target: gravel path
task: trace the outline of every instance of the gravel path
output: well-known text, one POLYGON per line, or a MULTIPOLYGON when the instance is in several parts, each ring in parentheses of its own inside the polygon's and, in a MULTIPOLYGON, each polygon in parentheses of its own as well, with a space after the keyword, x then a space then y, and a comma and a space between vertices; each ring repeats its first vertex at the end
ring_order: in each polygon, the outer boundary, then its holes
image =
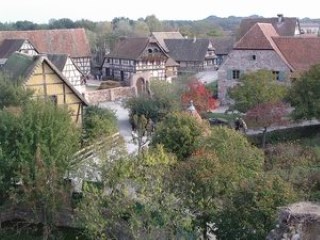
POLYGON ((124 139, 126 143, 127 149, 129 154, 137 152, 138 148, 138 146, 137 145, 133 143, 132 139, 131 130, 131 126, 129 122, 129 111, 123 107, 123 102, 120 100, 116 101, 113 101, 100 103, 99 106, 103 108, 107 108, 115 111, 116 116, 118 120, 118 126, 120 134, 124 139))

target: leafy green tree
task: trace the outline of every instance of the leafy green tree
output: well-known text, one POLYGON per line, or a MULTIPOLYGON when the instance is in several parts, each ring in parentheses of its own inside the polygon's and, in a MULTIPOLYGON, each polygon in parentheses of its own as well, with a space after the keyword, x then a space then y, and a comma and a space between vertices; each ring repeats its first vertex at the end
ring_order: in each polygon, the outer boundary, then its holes
POLYGON ((150 15, 145 18, 145 21, 148 26, 150 30, 150 32, 157 32, 162 31, 163 28, 162 23, 155 15, 150 15))
POLYGON ((111 110, 102 108, 97 106, 88 106, 85 110, 83 121, 83 125, 84 131, 83 141, 87 144, 91 144, 97 141, 100 141, 105 138, 110 136, 118 131, 117 120, 115 113, 111 110))
POLYGON ((139 20, 135 22, 133 28, 134 35, 140 37, 147 37, 150 33, 150 31, 148 26, 143 20, 139 20))
POLYGON ((217 155, 221 161, 228 161, 229 163, 233 163, 239 173, 242 173, 238 176, 249 178, 256 175, 256 173, 261 171, 264 159, 261 150, 257 148, 252 146, 244 136, 240 133, 231 129, 224 127, 216 127, 211 129, 211 132, 209 136, 203 140, 202 146, 207 150, 213 150, 217 155))
POLYGON ((32 91, 25 88, 22 84, 20 80, 13 80, 8 76, 6 74, 0 73, 0 109, 11 106, 19 106, 29 101, 33 93, 32 91))
POLYGON ((286 142, 269 146, 265 151, 266 155, 265 170, 270 172, 281 177, 286 181, 291 183, 295 188, 296 192, 301 192, 305 190, 309 191, 309 189, 305 189, 306 179, 312 175, 312 169, 316 169, 317 162, 317 158, 316 153, 312 148, 308 147, 302 145, 297 142, 286 142))
POLYGON ((73 123, 67 109, 56 107, 52 102, 40 101, 32 101, 21 107, 21 111, 13 113, 6 109, 1 111, 0 133, 2 133, 0 137, 0 157, 1 167, 0 171, 1 181, 1 189, 11 196, 11 204, 18 205, 34 211, 36 215, 41 216, 43 228, 43 239, 47 239, 51 236, 55 226, 55 217, 57 213, 65 204, 70 194, 63 184, 63 179, 67 170, 71 168, 74 163, 72 159, 73 154, 79 149, 80 132, 73 123), (20 191, 11 190, 10 186, 15 186, 18 184, 20 191))
POLYGON ((184 160, 190 156, 199 146, 201 136, 205 133, 205 125, 201 124, 195 117, 185 112, 179 113, 173 113, 166 116, 162 122, 158 123, 154 134, 152 140, 152 144, 162 144, 166 150, 172 153, 176 154, 179 160, 184 160))
POLYGON ((304 73, 301 77, 296 80, 292 82, 291 88, 289 90, 288 99, 294 109, 291 116, 295 119, 311 119, 316 118, 317 120, 320 116, 320 106, 319 108, 320 100, 320 85, 319 81, 320 73, 320 65, 315 65, 308 71, 304 73))
POLYGON ((245 112, 251 108, 259 104, 271 102, 272 103, 281 101, 285 96, 287 87, 284 85, 279 83, 275 80, 272 72, 265 70, 258 70, 258 71, 246 74, 241 77, 240 84, 230 89, 229 92, 230 97, 235 101, 233 108, 241 112, 245 112))
POLYGON ((225 186, 219 182, 219 176, 227 169, 223 169, 216 154, 212 151, 208 152, 197 153, 185 161, 181 161, 174 169, 170 175, 172 186, 172 190, 179 198, 182 206, 186 208, 193 216, 192 222, 194 230, 195 229, 199 228, 204 239, 206 239, 209 233, 208 228, 212 222, 214 214, 219 206, 218 197, 221 191, 226 191, 225 186))
POLYGON ((68 29, 75 28, 76 26, 76 25, 71 19, 67 18, 63 18, 59 19, 50 19, 49 22, 49 26, 48 24, 49 29, 68 29))
POLYGON ((20 31, 27 30, 36 30, 38 27, 39 26, 35 23, 28 21, 24 20, 26 21, 18 21, 15 23, 17 30, 22 30, 20 31))
MULTIPOLYGON (((215 226, 215 219, 219 209, 229 208, 226 201, 239 187, 244 181, 254 179, 262 173, 263 153, 258 149, 250 145, 250 144, 243 135, 231 129, 221 127, 212 128, 212 131, 209 136, 203 138, 198 148, 190 158, 183 162, 179 162, 178 166, 175 168, 172 181, 174 190, 185 207, 195 216, 194 221, 194 225, 202 230, 202 234, 205 240, 208 233, 212 233, 215 226), (210 228, 214 222, 214 227, 210 228)), ((227 219, 222 220, 227 222, 227 219)))
POLYGON ((180 110, 181 106, 180 105, 180 100, 179 96, 180 90, 177 85, 164 82, 165 81, 152 80, 150 86, 151 93, 151 97, 143 96, 133 97, 128 99, 125 103, 125 107, 129 109, 131 121, 134 115, 142 116, 143 115, 148 119, 152 119, 152 121, 156 122, 160 121, 169 113, 180 110))
POLYGON ((226 207, 219 209, 215 217, 215 230, 214 232, 218 239, 224 240, 235 239, 244 239, 248 240, 265 239, 268 233, 273 229, 275 220, 277 216, 277 207, 281 207, 286 205, 296 199, 296 195, 290 184, 279 177, 271 175, 264 175, 250 181, 244 180, 236 191, 232 193, 228 199, 225 199, 225 203, 226 207))
MULTIPOLYGON (((185 239, 186 236, 192 236, 191 221, 191 217, 188 212, 184 212, 178 200, 169 190, 167 186, 167 177, 172 167, 176 164, 176 160, 174 156, 166 153, 162 147, 158 146, 139 155, 130 157, 123 155, 115 161, 106 156, 102 169, 102 180, 104 192, 97 194, 100 204, 96 209, 100 209, 97 218, 94 213, 90 217, 95 222, 99 220, 96 224, 88 229, 92 238, 96 239, 97 233, 100 237, 102 232, 107 232, 106 236, 110 238, 119 239, 185 239), (106 220, 106 224, 101 224, 101 215, 106 220), (96 228, 100 226, 100 230, 96 228)), ((85 196, 89 194, 86 191, 85 196)), ((88 218, 88 215, 83 216, 88 218)))

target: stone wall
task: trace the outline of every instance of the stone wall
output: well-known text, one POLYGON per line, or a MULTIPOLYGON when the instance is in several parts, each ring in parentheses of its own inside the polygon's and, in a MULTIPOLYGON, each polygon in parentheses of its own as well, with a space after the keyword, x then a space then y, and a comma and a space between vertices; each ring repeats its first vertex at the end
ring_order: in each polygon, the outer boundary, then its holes
POLYGON ((218 71, 218 97, 222 105, 229 105, 229 100, 227 94, 227 89, 236 85, 239 81, 237 80, 227 79, 227 74, 228 70, 239 70, 243 73, 253 72, 261 69, 265 69, 274 71, 285 72, 289 76, 290 72, 289 68, 282 58, 273 50, 232 50, 228 56, 225 61, 220 67, 218 71))
POLYGON ((93 105, 95 105, 101 102, 109 101, 113 101, 120 98, 123 98, 135 96, 135 88, 133 87, 118 87, 116 88, 104 89, 102 90, 88 91, 84 93, 84 96, 89 103, 93 105))
POLYGON ((320 205, 315 203, 307 202, 299 202, 290 205, 280 210, 277 223, 276 228, 272 230, 269 234, 266 239, 269 240, 320 240, 320 205))

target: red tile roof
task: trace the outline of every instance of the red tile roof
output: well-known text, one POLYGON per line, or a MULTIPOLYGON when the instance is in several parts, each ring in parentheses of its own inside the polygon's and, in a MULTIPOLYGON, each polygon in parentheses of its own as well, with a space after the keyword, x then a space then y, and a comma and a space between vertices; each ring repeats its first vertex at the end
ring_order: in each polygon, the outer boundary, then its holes
MULTIPOLYGON (((288 66, 289 68, 293 70, 293 68, 291 65, 283 55, 279 48, 278 47, 275 43, 273 39, 274 39, 280 36, 278 34, 275 30, 272 24, 268 23, 257 23, 235 44, 234 49, 239 50, 274 50, 279 56, 288 66)), ((295 38, 293 37, 287 37, 290 38, 295 38)))
POLYGON ((278 48, 289 64, 293 67, 295 71, 303 71, 308 70, 311 66, 316 64, 320 64, 320 37, 313 37, 307 36, 309 37, 278 37, 272 38, 278 48))
POLYGON ((130 38, 124 38, 120 40, 117 42, 115 47, 112 52, 110 52, 107 56, 110 58, 116 58, 133 59, 135 60, 139 58, 148 45, 150 41, 151 40, 147 37, 134 37, 130 38))
POLYGON ((278 36, 278 34, 273 27, 272 24, 266 23, 256 23, 239 41, 235 43, 234 49, 244 49, 265 50, 273 50, 274 48, 273 44, 272 37, 277 36, 278 36))
POLYGON ((45 30, 23 31, 0 31, 0 45, 6 39, 16 39, 18 38, 23 39, 27 39, 36 47, 38 51, 42 53, 61 54, 68 54, 72 57, 87 57, 91 55, 90 50, 90 46, 84 28, 79 28, 77 29, 67 29, 45 30))
POLYGON ((298 23, 298 19, 294 18, 282 17, 280 23, 278 17, 273 17, 275 18, 250 18, 244 19, 241 21, 237 37, 237 39, 239 39, 244 36, 249 29, 254 25, 257 23, 267 23, 272 24, 276 31, 280 36, 294 36, 295 34, 295 30, 298 23))

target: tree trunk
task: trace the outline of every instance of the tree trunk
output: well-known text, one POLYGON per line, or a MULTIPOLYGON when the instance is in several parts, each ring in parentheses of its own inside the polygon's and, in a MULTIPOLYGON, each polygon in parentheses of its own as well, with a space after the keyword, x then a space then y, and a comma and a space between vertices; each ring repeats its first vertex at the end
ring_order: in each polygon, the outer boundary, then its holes
POLYGON ((44 240, 48 240, 49 238, 50 233, 49 226, 46 224, 43 225, 42 238, 44 240))
POLYGON ((266 143, 266 137, 267 131, 267 127, 264 127, 264 129, 262 135, 262 147, 264 150, 266 143))
POLYGON ((202 234, 203 240, 207 240, 207 217, 204 217, 201 222, 202 222, 201 224, 202 226, 201 225, 202 229, 202 234))

